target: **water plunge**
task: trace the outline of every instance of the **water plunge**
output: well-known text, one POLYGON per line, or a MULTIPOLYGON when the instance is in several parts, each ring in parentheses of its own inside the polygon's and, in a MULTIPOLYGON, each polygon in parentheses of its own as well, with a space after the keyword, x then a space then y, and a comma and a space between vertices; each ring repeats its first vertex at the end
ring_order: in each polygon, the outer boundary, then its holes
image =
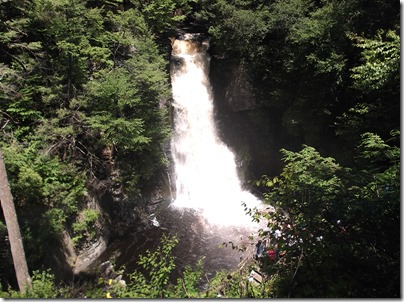
POLYGON ((208 77, 210 58, 206 51, 208 47, 208 41, 197 41, 194 35, 188 34, 182 39, 172 39, 172 53, 173 61, 171 75, 172 82, 175 132, 172 141, 172 149, 175 171, 176 196, 173 205, 179 208, 190 208, 199 210, 210 224, 230 226, 235 225, 252 226, 251 218, 244 213, 243 201, 249 208, 257 207, 260 203, 256 197, 243 189, 237 173, 237 169, 234 155, 224 143, 219 140, 214 120, 214 107, 211 88, 208 77))

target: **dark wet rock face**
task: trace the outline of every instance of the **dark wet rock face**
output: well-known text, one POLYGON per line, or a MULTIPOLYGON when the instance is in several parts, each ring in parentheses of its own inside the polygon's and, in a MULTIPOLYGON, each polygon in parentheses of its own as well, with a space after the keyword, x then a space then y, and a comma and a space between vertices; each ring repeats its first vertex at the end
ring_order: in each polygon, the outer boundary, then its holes
POLYGON ((235 112, 254 109, 256 102, 255 95, 254 97, 252 86, 248 78, 246 67, 241 63, 233 67, 229 73, 229 81, 227 85, 224 90, 226 92, 224 93, 225 97, 224 100, 230 110, 235 112))

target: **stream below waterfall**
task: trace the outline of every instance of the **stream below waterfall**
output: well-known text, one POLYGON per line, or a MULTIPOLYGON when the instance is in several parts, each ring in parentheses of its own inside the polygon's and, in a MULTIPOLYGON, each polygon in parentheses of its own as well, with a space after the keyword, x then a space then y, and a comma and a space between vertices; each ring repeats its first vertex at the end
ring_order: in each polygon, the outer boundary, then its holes
POLYGON ((137 263, 140 255, 145 255, 145 250, 155 251, 160 244, 160 239, 164 233, 177 236, 179 242, 174 248, 172 253, 175 258, 176 267, 172 276, 172 282, 181 276, 186 266, 195 268, 199 260, 204 257, 202 262, 203 276, 202 284, 206 284, 216 273, 222 270, 232 270, 236 269, 247 260, 253 259, 254 247, 255 243, 248 238, 251 233, 248 228, 237 226, 221 226, 209 224, 207 220, 197 211, 190 209, 182 209, 172 206, 170 201, 160 204, 153 215, 153 220, 159 226, 151 224, 148 228, 130 233, 120 238, 116 238, 108 247, 106 251, 99 257, 92 267, 99 267, 101 263, 108 260, 114 263, 117 270, 124 265, 126 273, 138 269, 137 263), (237 247, 245 246, 245 251, 240 251, 232 248, 232 244, 237 247))

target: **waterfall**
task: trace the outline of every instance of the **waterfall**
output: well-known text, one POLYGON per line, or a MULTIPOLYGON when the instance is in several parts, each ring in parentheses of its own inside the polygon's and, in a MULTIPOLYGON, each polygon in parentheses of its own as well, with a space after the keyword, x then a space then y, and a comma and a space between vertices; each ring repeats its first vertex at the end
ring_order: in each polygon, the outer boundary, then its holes
POLYGON ((219 140, 214 120, 214 106, 211 87, 208 76, 210 57, 207 52, 208 40, 200 41, 195 34, 187 34, 181 39, 172 39, 172 64, 171 72, 174 114, 174 133, 171 143, 174 164, 176 193, 173 205, 180 208, 190 208, 200 211, 205 218, 211 223, 221 225, 242 225, 251 224, 251 217, 246 215, 241 202, 245 202, 251 208, 260 205, 258 199, 243 189, 237 173, 237 169, 234 155, 224 143, 219 140))

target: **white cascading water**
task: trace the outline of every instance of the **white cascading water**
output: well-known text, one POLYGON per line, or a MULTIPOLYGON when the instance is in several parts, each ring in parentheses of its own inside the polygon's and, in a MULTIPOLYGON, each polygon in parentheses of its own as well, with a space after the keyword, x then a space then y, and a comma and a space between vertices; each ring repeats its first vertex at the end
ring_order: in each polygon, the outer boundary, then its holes
POLYGON ((188 34, 182 39, 172 40, 172 54, 174 61, 171 74, 172 82, 175 132, 172 141, 172 151, 175 168, 175 176, 176 194, 173 206, 200 210, 209 223, 228 226, 234 225, 252 225, 251 217, 245 214, 242 202, 246 203, 248 207, 253 208, 260 204, 259 200, 250 193, 242 189, 241 183, 238 177, 234 155, 218 137, 214 121, 212 92, 208 77, 208 73, 210 57, 206 52, 208 45, 207 41, 199 43, 192 40, 194 35, 188 34))

